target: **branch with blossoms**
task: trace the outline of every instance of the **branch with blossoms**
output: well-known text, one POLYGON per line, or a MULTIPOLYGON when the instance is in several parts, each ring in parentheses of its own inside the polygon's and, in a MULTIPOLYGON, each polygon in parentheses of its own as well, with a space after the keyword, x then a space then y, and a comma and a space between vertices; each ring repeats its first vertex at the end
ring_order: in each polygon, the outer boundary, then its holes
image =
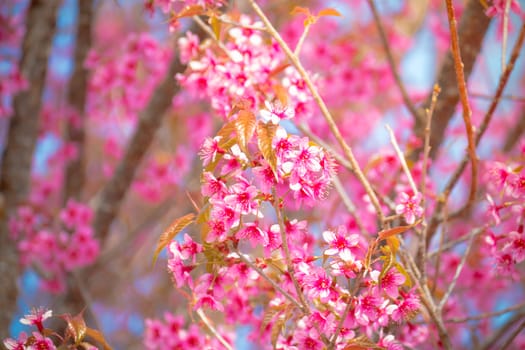
MULTIPOLYGON (((45 162, 45 174, 33 171, 32 190, 16 205, 8 204, 10 245, 16 245, 22 268, 38 272, 38 296, 67 292, 66 279, 70 275, 82 298, 78 301, 106 327, 109 314, 119 332, 107 331, 112 343, 124 342, 129 348, 143 328, 144 348, 231 349, 246 341, 259 348, 284 350, 313 349, 347 350, 358 349, 508 348, 525 344, 520 321, 525 250, 525 159, 517 107, 498 110, 506 86, 515 86, 510 75, 520 71, 519 60, 525 36, 525 27, 514 27, 520 7, 501 0, 459 3, 427 1, 428 20, 409 30, 429 29, 436 39, 437 62, 444 60, 432 90, 416 93, 397 69, 392 50, 402 56, 415 44, 402 29, 414 7, 425 8, 420 2, 404 1, 399 8, 376 8, 373 1, 352 7, 352 20, 341 3, 325 9, 321 1, 311 0, 299 7, 283 3, 248 1, 242 5, 221 0, 145 1, 149 13, 163 12, 164 27, 177 34, 177 49, 170 48, 166 35, 151 34, 156 27, 133 16, 134 33, 120 37, 118 16, 96 15, 93 47, 88 54, 80 41, 84 18, 79 16, 75 72, 67 85, 51 75, 42 102, 43 128, 37 138, 41 143, 49 133, 59 140, 57 148, 45 162), (477 85, 486 72, 472 70, 484 41, 498 42, 489 29, 490 22, 503 23, 502 52, 510 41, 516 41, 489 106, 468 97, 467 91, 484 91, 477 85), (170 217, 176 217, 161 234, 153 254, 154 267, 167 267, 171 282, 143 263, 150 257, 156 230, 170 217), (85 111, 85 148, 81 137, 62 137, 63 131, 78 122, 80 112, 85 111), (465 120, 456 124, 453 115, 461 94, 465 120), (82 182, 82 167, 69 166, 85 154, 87 176, 82 182), (78 111, 73 114, 59 108, 66 97, 78 111), (92 196, 91 205, 67 198, 82 194, 92 196), (518 125, 511 134, 501 126, 518 125), (109 25, 102 31, 99 23, 109 19, 109 25), (419 107, 417 96, 429 96, 419 107), (503 314, 514 322, 498 322, 503 314), (377 126, 388 121, 387 133, 377 126), (274 17, 277 8, 288 17, 274 17), (507 150, 498 154, 494 144, 507 150), (502 134, 511 136, 506 146, 502 134), (65 85, 68 94, 57 93, 65 85), (84 184, 71 187, 75 179, 84 184)), ((51 313, 43 309, 23 318, 30 331, 5 340, 8 348, 109 348, 101 334, 88 329, 82 315, 64 316, 66 332, 48 330, 42 324, 51 313)), ((1 100, 9 98, 0 82, 1 100)), ((518 100, 505 100, 516 107, 518 100)))

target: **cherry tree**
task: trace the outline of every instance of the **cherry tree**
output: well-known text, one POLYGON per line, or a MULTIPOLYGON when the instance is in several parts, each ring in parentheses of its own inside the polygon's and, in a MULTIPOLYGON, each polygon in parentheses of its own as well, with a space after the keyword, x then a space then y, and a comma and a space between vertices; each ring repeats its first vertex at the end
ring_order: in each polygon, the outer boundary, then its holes
POLYGON ((373 0, 305 1, 146 0, 137 2, 32 0, 0 4, 2 70, 0 110, 2 137, 0 244, 0 334, 7 349, 109 349, 113 347, 159 349, 231 349, 244 347, 262 349, 511 349, 524 347, 523 262, 525 258, 525 126, 522 53, 525 30, 523 4, 515 0, 441 0, 377 2, 373 0), (17 308, 17 298, 32 307, 17 308))

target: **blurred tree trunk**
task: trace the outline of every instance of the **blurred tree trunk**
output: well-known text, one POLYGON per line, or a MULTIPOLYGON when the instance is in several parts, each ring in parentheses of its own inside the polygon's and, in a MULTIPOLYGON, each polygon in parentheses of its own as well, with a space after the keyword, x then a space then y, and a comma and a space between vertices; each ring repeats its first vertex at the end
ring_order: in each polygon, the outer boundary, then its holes
POLYGON ((67 164, 65 179, 65 186, 63 194, 63 202, 66 203, 69 198, 74 198, 81 201, 82 192, 85 180, 85 152, 84 147, 85 131, 85 105, 87 93, 88 71, 83 67, 88 53, 92 45, 92 33, 94 14, 94 4, 92 0, 80 0, 77 6, 77 27, 74 58, 74 70, 69 82, 67 89, 67 98, 69 107, 73 109, 75 120, 68 120, 67 123, 65 139, 67 143, 73 143, 77 149, 77 157, 67 164))
POLYGON ((13 115, 11 116, 6 145, 3 153, 0 183, 0 191, 2 198, 2 208, 0 216, 0 339, 7 337, 12 316, 16 308, 18 270, 18 258, 15 243, 9 238, 8 223, 8 217, 26 198, 29 192, 30 184, 30 175, 34 149, 38 135, 39 123, 39 117, 42 101, 42 95, 46 79, 48 58, 56 25, 56 15, 61 0, 32 0, 29 6, 26 21, 26 31, 23 41, 20 70, 29 83, 28 89, 20 92, 13 99, 13 115))

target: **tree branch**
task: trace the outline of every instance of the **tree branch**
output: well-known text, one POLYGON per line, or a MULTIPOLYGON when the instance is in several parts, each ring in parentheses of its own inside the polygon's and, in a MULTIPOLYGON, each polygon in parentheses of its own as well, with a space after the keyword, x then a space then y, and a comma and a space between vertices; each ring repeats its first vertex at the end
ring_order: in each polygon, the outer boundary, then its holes
POLYGON ((375 23, 380 35, 381 42, 387 58, 388 64, 389 62, 391 72, 398 87, 402 96, 404 102, 406 106, 416 121, 423 118, 423 117, 416 108, 409 96, 407 91, 397 70, 395 62, 387 37, 386 33, 374 1, 375 0, 368 0, 368 3, 373 15, 375 23))
POLYGON ((506 153, 510 152, 518 142, 523 134, 525 130, 525 110, 523 110, 517 121, 516 125, 513 127, 511 127, 508 133, 505 138, 505 142, 502 150, 506 153))
MULTIPOLYGON (((430 156, 434 159, 437 155, 444 138, 446 128, 454 113, 459 99, 459 90, 456 82, 452 50, 449 50, 446 56, 438 75, 437 82, 442 91, 436 105, 431 127, 432 133, 430 139, 430 156)), ((485 15, 484 10, 479 0, 469 0, 463 12, 458 28, 459 50, 461 53, 464 65, 464 71, 465 81, 467 81, 471 73, 480 50, 491 19, 485 15)), ((425 123, 424 119, 416 119, 416 133, 422 135, 425 127, 425 123)), ((430 106, 432 97, 430 93, 424 105, 425 110, 430 106)))
POLYGON ((471 184, 469 197, 467 203, 467 209, 474 203, 477 189, 477 178, 478 166, 476 152, 476 146, 474 140, 474 132, 471 119, 471 115, 472 113, 468 99, 467 86, 463 69, 464 65, 460 50, 456 25, 456 20, 454 12, 454 8, 452 4, 452 0, 446 0, 446 4, 452 43, 452 51, 454 59, 454 66, 456 74, 456 78, 463 111, 463 116, 468 142, 468 152, 471 164, 471 184))
POLYGON ((18 268, 18 258, 15 243, 10 239, 7 224, 8 217, 27 196, 30 188, 30 177, 33 154, 38 136, 39 120, 42 98, 47 72, 47 64, 52 41, 55 31, 57 10, 61 0, 32 0, 29 6, 26 21, 26 32, 23 40, 22 55, 20 63, 20 70, 29 83, 28 89, 20 92, 13 98, 13 113, 11 117, 6 146, 2 159, 2 169, 0 181, 0 189, 4 206, 0 216, 0 255, 2 259, 0 263, 0 301, 0 339, 6 338, 11 318, 16 307, 18 268))
POLYGON ((77 9, 77 23, 76 44, 74 56, 74 71, 69 82, 67 89, 68 93, 67 97, 68 103, 74 110, 76 120, 72 121, 68 121, 65 138, 68 143, 75 143, 77 150, 77 158, 71 161, 67 165, 65 177, 65 186, 63 196, 64 204, 70 196, 80 200, 85 178, 85 161, 84 142, 85 136, 84 127, 85 121, 84 114, 87 91, 88 71, 84 67, 84 63, 92 44, 92 30, 94 14, 93 1, 85 0, 78 2, 77 9))
MULTIPOLYGON (((119 164, 118 164, 112 177, 105 185, 99 194, 96 199, 94 208, 95 214, 93 226, 97 237, 103 242, 108 234, 110 226, 119 211, 125 196, 133 180, 138 167, 154 138, 156 132, 161 123, 164 114, 171 104, 173 96, 179 91, 180 87, 174 78, 175 74, 179 73, 184 71, 185 67, 179 60, 176 54, 175 54, 164 80, 158 85, 145 109, 140 113, 138 122, 134 132, 130 138, 123 157, 119 164)), ((202 37, 202 32, 198 32, 199 36, 202 37)))

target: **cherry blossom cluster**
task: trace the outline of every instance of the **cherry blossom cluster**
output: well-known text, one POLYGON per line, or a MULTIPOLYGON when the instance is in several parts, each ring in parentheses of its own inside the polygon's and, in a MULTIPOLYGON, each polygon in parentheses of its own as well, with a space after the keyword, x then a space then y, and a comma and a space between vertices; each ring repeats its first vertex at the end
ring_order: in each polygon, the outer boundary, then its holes
MULTIPOLYGON (((225 349, 225 347, 219 342, 217 338, 209 336, 202 331, 204 330, 195 324, 186 326, 186 320, 181 316, 175 316, 167 312, 164 315, 164 321, 152 319, 146 319, 145 324, 146 329, 144 339, 144 344, 147 350, 178 349, 192 349, 196 350, 207 349, 225 349)), ((223 335, 230 345, 233 341, 233 334, 229 334, 225 331, 223 335)))
POLYGON ((20 319, 21 324, 37 327, 37 331, 32 332, 32 334, 28 335, 24 332, 19 333, 18 339, 7 338, 3 342, 5 347, 9 350, 41 350, 55 350, 56 348, 52 339, 47 336, 44 327, 43 322, 52 316, 52 310, 47 310, 42 308, 32 309, 32 313, 20 319))
POLYGON ((525 237, 523 233, 525 210, 525 172, 523 169, 524 162, 506 164, 499 162, 491 162, 487 164, 487 184, 490 192, 486 195, 488 206, 487 215, 491 220, 495 226, 495 230, 485 238, 485 242, 489 247, 490 253, 494 258, 498 272, 517 278, 518 274, 515 266, 525 260, 525 237), (497 234, 498 230, 502 233, 497 234))
POLYGON ((109 347, 102 334, 98 331, 87 326, 81 314, 74 316, 67 314, 53 316, 53 310, 42 308, 33 308, 30 313, 19 320, 21 324, 31 327, 36 327, 37 331, 32 331, 29 335, 25 332, 21 332, 16 339, 8 338, 3 341, 5 348, 9 350, 53 350, 66 348, 71 349, 81 348, 87 350, 109 349, 109 347), (64 327, 60 330, 65 334, 60 334, 51 329, 44 327, 44 321, 52 318, 59 318, 67 323, 67 327, 64 327), (102 344, 102 347, 95 346, 92 341, 102 344))
POLYGON ((252 21, 248 16, 242 15, 239 20, 241 27, 233 27, 227 31, 227 40, 223 48, 218 50, 209 48, 202 44, 200 48, 198 40, 195 35, 189 32, 179 42, 181 60, 188 63, 189 69, 185 74, 177 76, 179 83, 197 97, 210 99, 211 106, 219 115, 226 119, 231 115, 231 110, 241 99, 254 108, 268 100, 277 99, 283 99, 281 91, 285 89, 287 97, 287 105, 298 118, 311 116, 313 110, 312 99, 304 81, 294 68, 283 66, 284 56, 278 45, 274 42, 268 43, 257 28, 262 27, 262 23, 252 21))
POLYGON ((88 206, 70 199, 65 208, 60 210, 57 222, 53 222, 53 213, 48 213, 34 206, 21 206, 11 219, 9 225, 11 237, 17 241, 22 266, 31 266, 37 269, 42 275, 41 287, 45 290, 55 293, 62 293, 66 288, 66 272, 86 266, 94 262, 98 256, 100 248, 98 242, 95 238, 91 227, 92 211, 88 206))
POLYGON ((109 56, 107 50, 103 53, 95 49, 91 50, 85 65, 91 72, 89 84, 87 110, 91 118, 107 124, 108 117, 113 117, 122 122, 136 122, 139 113, 150 99, 154 89, 165 76, 171 56, 171 50, 163 45, 156 39, 148 33, 133 33, 128 36, 123 44, 109 56))

